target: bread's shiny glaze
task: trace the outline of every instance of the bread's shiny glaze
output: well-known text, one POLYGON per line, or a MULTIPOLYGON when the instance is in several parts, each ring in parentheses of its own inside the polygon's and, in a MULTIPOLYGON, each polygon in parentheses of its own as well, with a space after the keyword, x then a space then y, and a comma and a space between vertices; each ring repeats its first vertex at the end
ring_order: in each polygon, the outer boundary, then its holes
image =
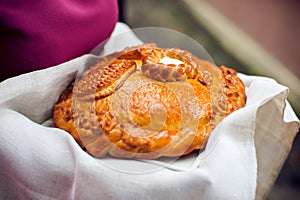
POLYGON ((81 146, 85 148, 90 154, 96 157, 103 157, 108 154, 115 157, 126 158, 139 158, 152 159, 164 156, 179 156, 187 154, 194 150, 204 148, 212 129, 227 115, 245 105, 246 96, 243 83, 237 76, 235 71, 223 66, 219 68, 211 63, 197 58, 187 51, 179 49, 162 49, 153 44, 146 44, 141 46, 131 47, 103 58, 97 64, 86 71, 78 82, 74 83, 64 91, 54 108, 54 121, 56 126, 69 132, 81 146), (179 65, 159 63, 161 59, 167 56, 181 61, 179 65))

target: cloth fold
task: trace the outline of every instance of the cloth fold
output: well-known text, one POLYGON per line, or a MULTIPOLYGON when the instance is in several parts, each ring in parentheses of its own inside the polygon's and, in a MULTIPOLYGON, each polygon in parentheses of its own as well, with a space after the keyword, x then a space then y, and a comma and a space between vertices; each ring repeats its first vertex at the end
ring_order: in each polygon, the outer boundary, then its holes
MULTIPOLYGON (((174 161, 160 160, 153 162, 138 160, 126 160, 110 158, 100 159, 94 158, 83 151, 68 133, 52 126, 52 109, 60 94, 75 77, 85 61, 94 63, 96 56, 88 54, 57 66, 12 78, 0 83, 0 199, 7 199, 260 199, 266 196, 281 168, 292 145, 293 140, 299 127, 299 121, 286 99, 289 90, 272 79, 238 74, 247 88, 247 103, 245 107, 231 114, 222 121, 213 132, 204 151, 174 161)), ((105 45, 103 54, 141 43, 132 33, 127 39, 121 43, 114 41, 114 37, 123 33, 130 33, 130 29, 124 24, 118 23, 112 37, 105 45)))

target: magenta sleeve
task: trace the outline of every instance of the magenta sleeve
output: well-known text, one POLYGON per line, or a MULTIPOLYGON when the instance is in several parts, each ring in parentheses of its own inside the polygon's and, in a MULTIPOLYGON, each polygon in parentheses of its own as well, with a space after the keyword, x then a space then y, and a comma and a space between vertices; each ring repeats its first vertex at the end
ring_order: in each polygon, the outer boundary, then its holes
POLYGON ((2 0, 0 3, 0 80, 20 74, 60 64, 89 52, 98 44, 107 39, 111 34, 118 19, 118 7, 117 0, 45 0, 41 1, 37 0, 2 0))

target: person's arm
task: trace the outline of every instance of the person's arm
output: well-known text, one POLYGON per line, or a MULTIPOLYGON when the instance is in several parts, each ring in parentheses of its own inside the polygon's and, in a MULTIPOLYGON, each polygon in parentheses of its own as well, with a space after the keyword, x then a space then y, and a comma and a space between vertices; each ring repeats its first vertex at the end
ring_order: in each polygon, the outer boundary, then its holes
POLYGON ((68 1, 50 0, 39 1, 33 0, 3 0, 0 4, 0 80, 1 80, 24 73, 56 65, 62 63, 89 52, 98 44, 110 37, 118 18, 118 4, 117 0, 91 0, 87 1, 81 0, 68 1))

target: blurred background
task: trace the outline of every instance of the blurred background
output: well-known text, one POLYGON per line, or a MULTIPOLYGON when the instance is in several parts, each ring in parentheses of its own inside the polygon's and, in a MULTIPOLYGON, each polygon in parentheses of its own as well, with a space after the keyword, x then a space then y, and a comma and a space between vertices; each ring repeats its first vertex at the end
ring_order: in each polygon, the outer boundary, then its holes
MULTIPOLYGON (((120 20, 128 24, 131 28, 152 27, 159 27, 168 28, 185 34, 192 38, 202 45, 211 56, 217 65, 225 65, 235 69, 240 72, 252 75, 259 75, 273 78, 290 89, 289 100, 298 117, 300 116, 300 69, 298 65, 300 62, 300 1, 296 0, 220 0, 153 0, 149 1, 141 0, 120 0, 120 20)), ((298 133, 295 139, 292 149, 276 181, 267 198, 268 200, 291 199, 299 199, 300 195, 300 137, 298 133)))

